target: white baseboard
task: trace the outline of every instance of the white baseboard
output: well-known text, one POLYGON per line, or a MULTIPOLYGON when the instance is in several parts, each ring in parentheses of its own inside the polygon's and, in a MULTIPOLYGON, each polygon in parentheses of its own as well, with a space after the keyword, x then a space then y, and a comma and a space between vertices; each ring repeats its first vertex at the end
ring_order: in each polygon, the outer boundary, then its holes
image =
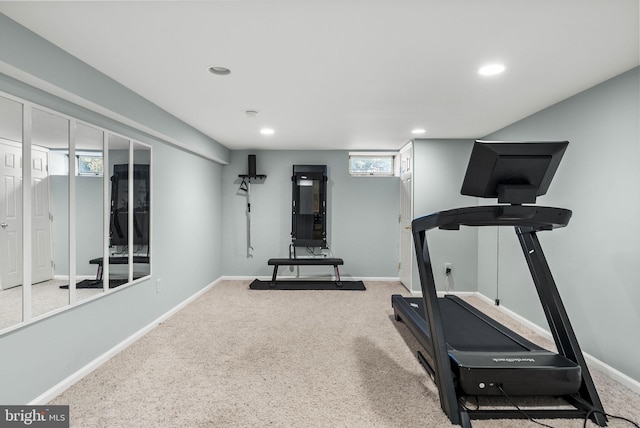
POLYGON ((271 276, 268 277, 264 276, 223 276, 219 279, 221 280, 238 281, 243 281, 252 280, 256 279, 263 280, 271 279, 271 276))
MULTIPOLYGON (((399 281, 399 277, 354 277, 347 275, 341 275, 341 279, 347 281, 355 280, 366 281, 379 281, 388 282, 399 281)), ((219 279, 222 280, 252 280, 256 279, 265 281, 267 280, 271 280, 272 276, 224 276, 219 279)), ((316 278, 316 279, 333 277, 329 275, 292 276, 287 276, 285 275, 278 275, 278 279, 311 279, 316 278)))
POLYGON ((167 319, 203 294, 223 279, 219 278, 180 303, 150 323, 87 364, 83 367, 28 403, 28 405, 44 405, 63 392, 77 382, 98 368, 120 352, 148 333, 167 319))
MULTIPOLYGON (((628 376, 598 359, 583 351, 582 352, 589 366, 594 368, 616 381, 639 394, 640 392, 640 382, 628 376)), ((497 306, 497 308, 515 320, 530 328, 547 340, 553 341, 553 337, 550 332, 512 311, 502 305, 497 306)), ((494 300, 487 297, 480 293, 473 293, 473 294, 490 304, 494 305, 494 300)))

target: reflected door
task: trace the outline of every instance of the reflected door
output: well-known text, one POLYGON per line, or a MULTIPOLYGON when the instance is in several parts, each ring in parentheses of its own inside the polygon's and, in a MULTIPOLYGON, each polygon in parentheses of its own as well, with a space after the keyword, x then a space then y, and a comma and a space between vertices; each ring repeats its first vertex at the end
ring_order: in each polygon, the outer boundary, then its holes
POLYGON ((52 242, 51 237, 50 194, 50 190, 48 168, 48 150, 36 147, 32 147, 32 254, 32 283, 42 282, 53 278, 52 242))
POLYGON ((412 146, 410 145, 400 151, 401 167, 400 204, 400 214, 399 218, 400 228, 400 257, 398 269, 399 269, 399 279, 407 289, 411 290, 412 284, 412 261, 413 247, 411 226, 413 209, 412 206, 412 146))
POLYGON ((0 146, 0 174, 2 181, 0 188, 0 200, 2 204, 0 211, 0 289, 8 289, 22 284, 22 188, 21 184, 22 176, 22 149, 20 145, 4 142, 0 146))

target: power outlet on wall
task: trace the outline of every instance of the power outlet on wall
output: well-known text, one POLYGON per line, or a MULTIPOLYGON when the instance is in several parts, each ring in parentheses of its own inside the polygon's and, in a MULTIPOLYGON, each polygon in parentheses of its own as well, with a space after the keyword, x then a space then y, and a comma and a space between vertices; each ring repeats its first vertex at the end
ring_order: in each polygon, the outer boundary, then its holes
POLYGON ((161 289, 161 279, 156 279, 156 293, 160 293, 161 289))
POLYGON ((445 275, 449 276, 452 272, 452 263, 445 263, 445 275))

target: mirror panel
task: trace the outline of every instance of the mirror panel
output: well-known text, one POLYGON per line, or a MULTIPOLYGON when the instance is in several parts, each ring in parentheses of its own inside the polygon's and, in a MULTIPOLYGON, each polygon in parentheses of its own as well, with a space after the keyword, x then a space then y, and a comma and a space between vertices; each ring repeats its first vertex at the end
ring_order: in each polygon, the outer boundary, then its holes
POLYGON ((151 270, 150 249, 150 220, 151 216, 150 193, 150 189, 151 185, 150 180, 151 148, 138 142, 134 142, 133 161, 134 168, 133 195, 133 245, 134 265, 133 278, 136 279, 150 275, 151 270))
POLYGON ((0 217, 0 331, 8 331, 14 326, 72 306, 79 302, 104 294, 107 290, 150 275, 151 183, 151 147, 105 130, 7 96, 0 95, 0 217), (23 201, 23 176, 31 177, 31 193, 28 201, 23 201), (30 224, 30 242, 25 245, 23 235, 26 222, 30 224), (23 154, 25 147, 30 148, 28 168, 24 169, 23 154), (30 221, 24 221, 23 211, 26 207, 30 221), (22 277, 29 268, 31 280, 22 277), (25 249, 32 255, 23 261, 25 249), (77 282, 70 288, 69 281, 77 282))
POLYGON ((76 172, 76 300, 81 301, 104 292, 102 269, 104 237, 103 221, 104 217, 103 154, 103 131, 82 123, 77 123, 76 128, 75 152, 76 172))
POLYGON ((68 119, 38 108, 33 108, 32 121, 31 169, 32 173, 31 211, 32 233, 32 316, 35 317, 70 304, 69 283, 69 153, 70 123, 68 119))
POLYGON ((109 244, 109 258, 108 269, 109 287, 114 288, 130 281, 129 254, 129 221, 128 214, 129 198, 128 181, 130 144, 129 140, 114 134, 109 134, 108 141, 108 159, 110 175, 110 192, 111 196, 110 209, 109 244))
POLYGON ((23 138, 22 125, 23 105, 16 101, 0 96, 0 175, 2 183, 0 183, 0 330, 22 322, 23 293, 22 280, 23 271, 22 264, 22 145, 23 138))

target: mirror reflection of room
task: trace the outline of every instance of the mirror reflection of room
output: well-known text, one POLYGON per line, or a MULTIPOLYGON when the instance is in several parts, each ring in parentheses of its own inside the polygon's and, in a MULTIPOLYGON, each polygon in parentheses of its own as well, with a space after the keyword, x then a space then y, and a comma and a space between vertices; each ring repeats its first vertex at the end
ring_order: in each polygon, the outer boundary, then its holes
POLYGON ((327 249, 327 239, 326 190, 328 177, 326 165, 293 165, 292 209, 292 247, 317 247, 321 249, 327 249))
POLYGON ((32 316, 38 316, 70 304, 69 290, 59 286, 68 284, 69 272, 69 233, 68 229, 69 207, 69 154, 70 128, 69 119, 41 109, 33 108, 31 150, 31 181, 32 185, 31 224, 32 273, 31 284, 31 298, 32 316), (55 166, 50 163, 53 158, 55 166))
POLYGON ((298 178, 298 183, 299 189, 299 228, 298 230, 300 238, 315 239, 322 239, 322 222, 320 208, 320 181, 316 179, 314 180, 298 178), (306 227, 302 226, 302 222, 303 216, 308 216, 308 221, 306 227))
POLYGON ((35 106, 17 99, 0 95, 0 205, 0 331, 57 312, 83 301, 100 296, 110 289, 150 275, 150 147, 47 109, 35 106), (117 212, 119 230, 123 233, 119 239, 113 236, 112 196, 126 200, 117 212), (124 179, 115 188, 112 178, 117 170, 125 172, 124 179), (28 201, 23 200, 23 182, 31 182, 28 201), (129 188, 129 165, 133 165, 133 182, 129 188), (32 125, 23 137, 23 121, 32 125), (23 261, 25 249, 31 255, 23 261), (30 214, 27 222, 22 211, 30 214), (104 266, 105 255, 111 261, 104 266), (23 145, 30 149, 25 156, 23 145))
POLYGON ((133 142, 133 172, 129 171, 129 162, 124 162, 129 156, 130 142, 114 137, 114 145, 110 153, 110 164, 112 173, 110 181, 111 187, 111 195, 109 237, 109 287, 113 288, 130 281, 146 276, 150 274, 149 234, 150 196, 150 152, 149 148, 139 143, 133 142), (133 193, 129 193, 129 179, 133 178, 131 189, 133 193), (128 264, 133 263, 132 270, 128 264))
POLYGON ((133 164, 134 168, 133 173, 134 177, 133 186, 133 243, 134 247, 133 260, 134 263, 132 273, 134 279, 140 278, 151 274, 150 266, 150 216, 151 192, 150 188, 151 166, 151 152, 149 147, 138 142, 134 142, 133 151, 133 164))
POLYGON ((89 284, 96 281, 96 267, 90 263, 90 256, 103 254, 104 248, 104 131, 86 124, 78 123, 76 129, 76 148, 75 152, 76 170, 75 186, 76 198, 76 255, 75 260, 76 284, 76 300, 81 301, 104 292, 103 283, 99 282, 91 287, 83 287, 83 284, 89 284))

